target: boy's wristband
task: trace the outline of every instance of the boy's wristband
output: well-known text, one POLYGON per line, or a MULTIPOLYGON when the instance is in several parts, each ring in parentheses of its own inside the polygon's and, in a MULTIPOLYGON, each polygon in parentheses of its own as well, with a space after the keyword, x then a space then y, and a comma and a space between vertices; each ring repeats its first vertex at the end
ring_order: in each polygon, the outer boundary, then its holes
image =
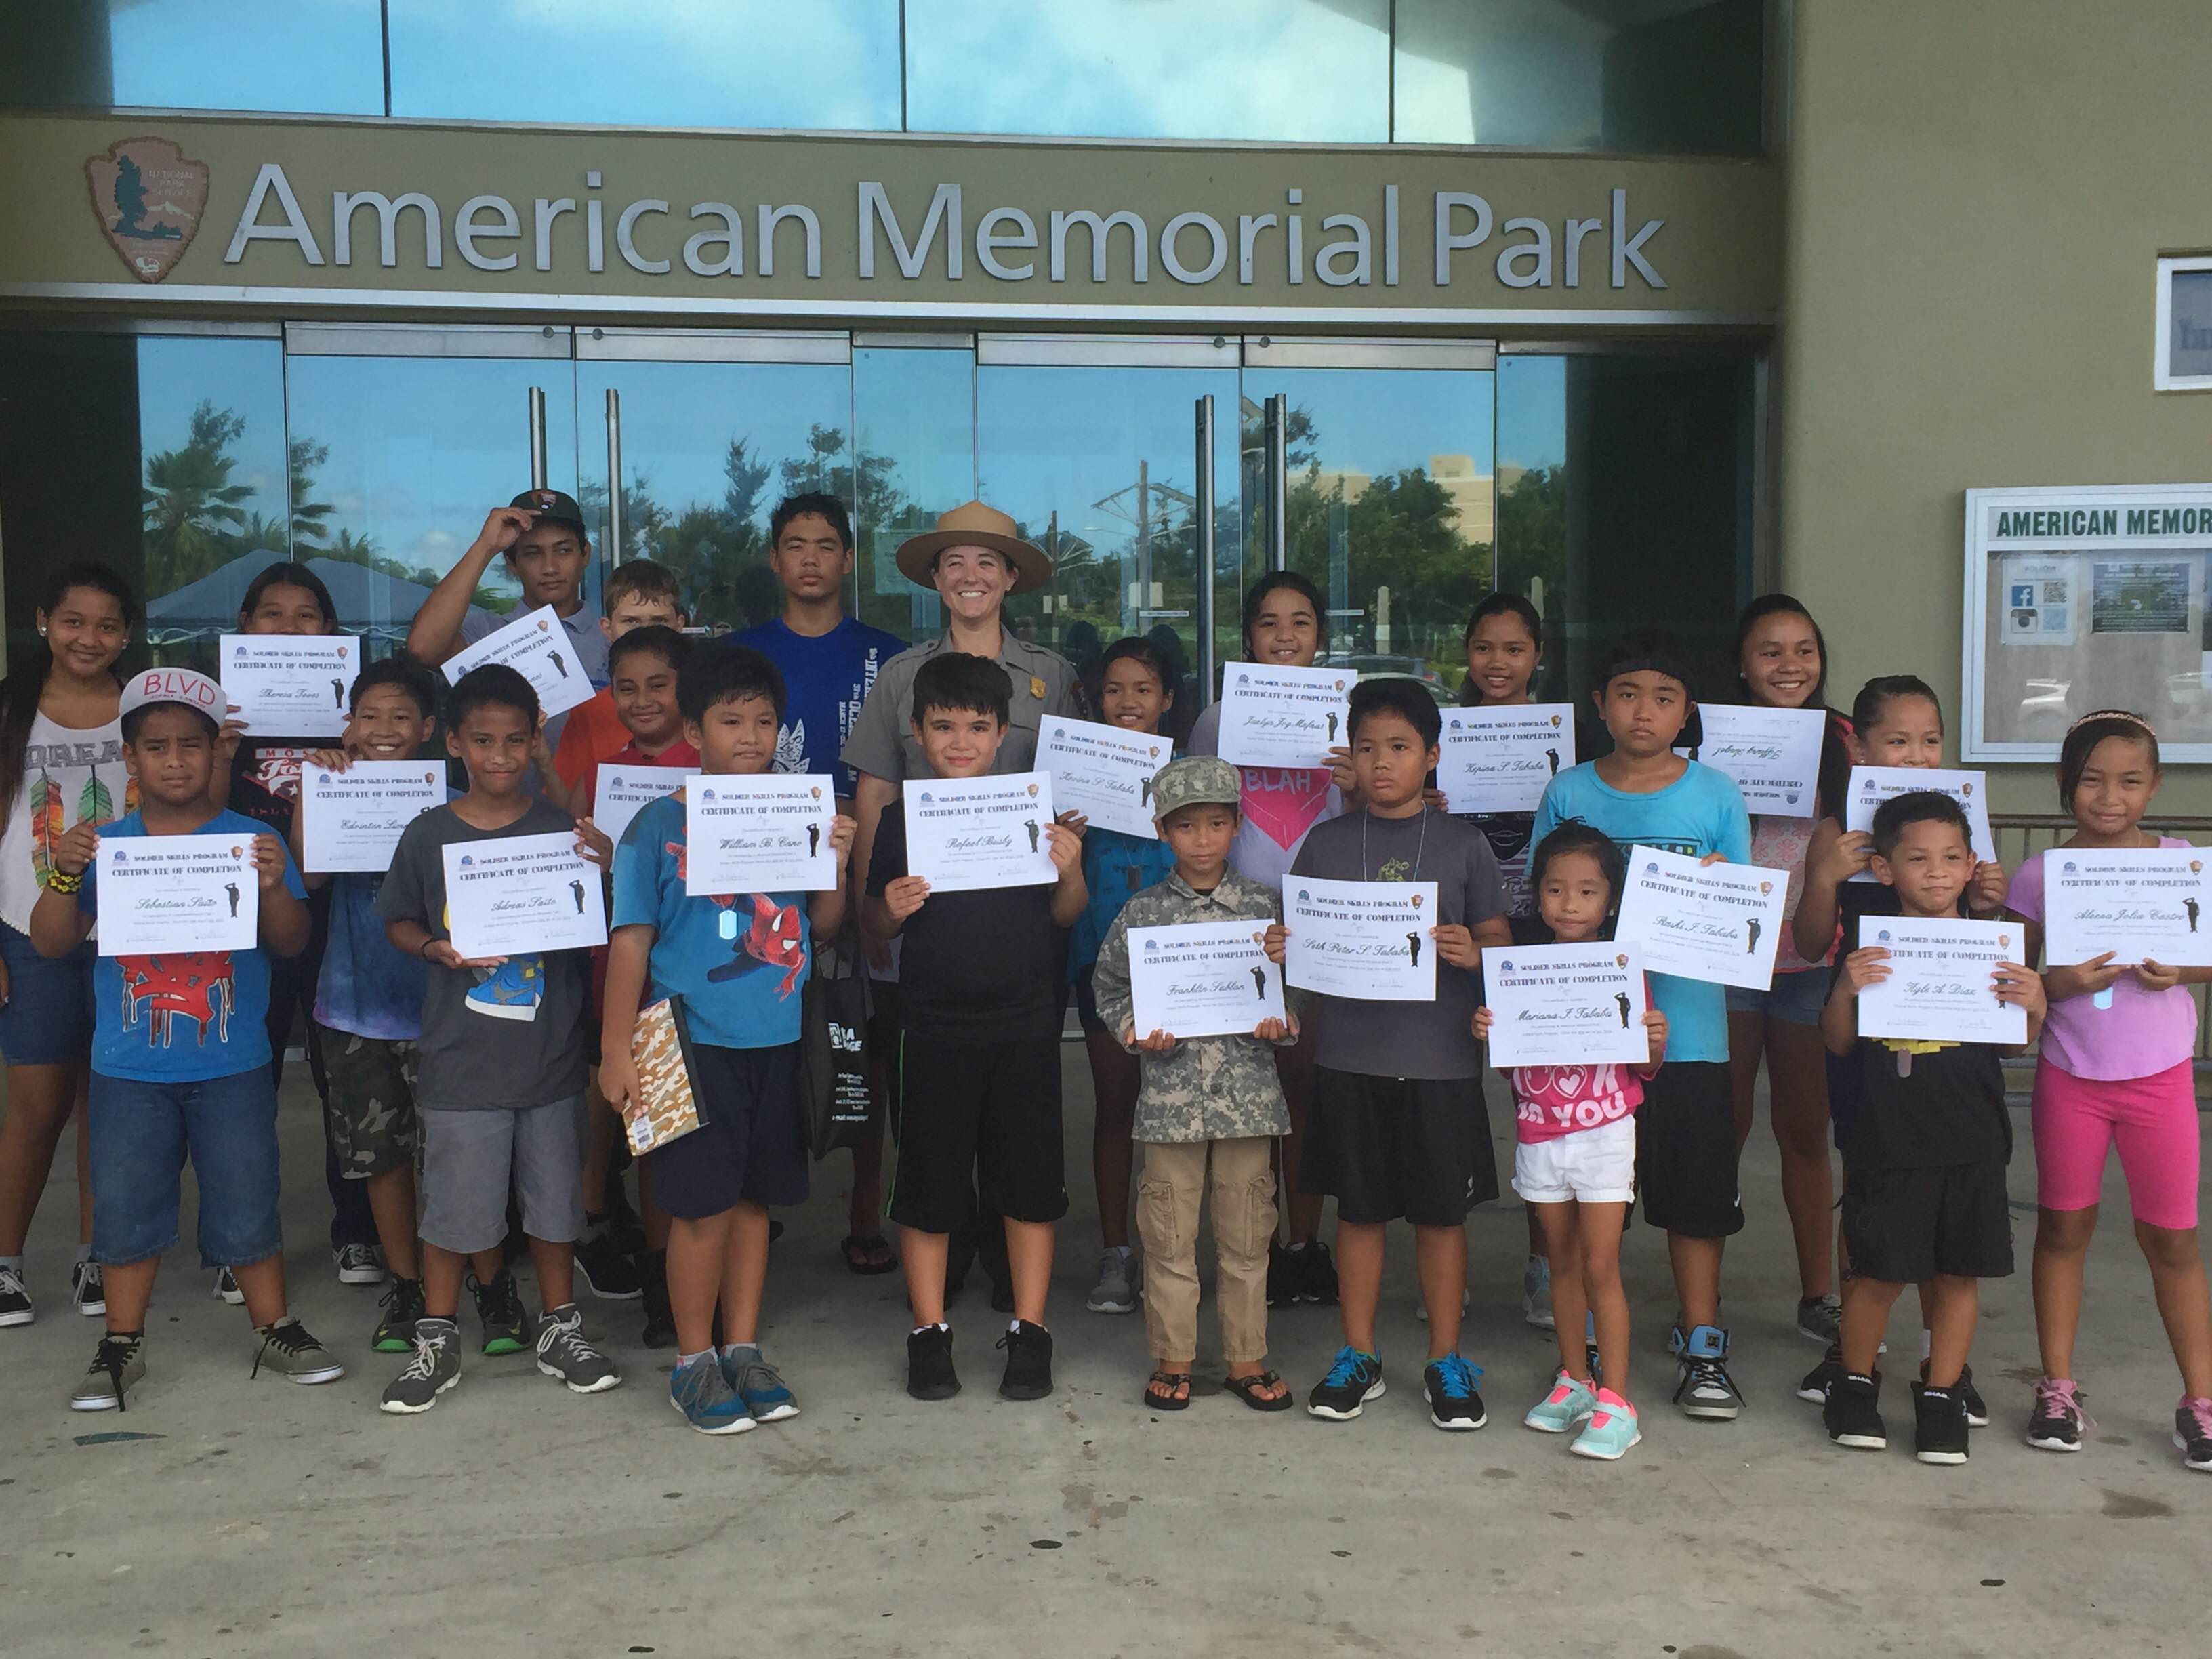
POLYGON ((84 872, 80 872, 73 875, 62 871, 57 866, 50 866, 46 884, 49 890, 67 896, 75 895, 81 890, 84 879, 84 872))

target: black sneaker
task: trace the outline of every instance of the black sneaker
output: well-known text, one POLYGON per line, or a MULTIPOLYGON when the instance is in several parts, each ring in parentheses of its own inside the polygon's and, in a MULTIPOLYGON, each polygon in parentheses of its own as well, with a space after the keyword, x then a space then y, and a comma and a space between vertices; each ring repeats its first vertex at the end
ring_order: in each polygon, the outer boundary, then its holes
POLYGON ((0 1328, 30 1324, 35 1317, 35 1310, 21 1272, 11 1266, 0 1265, 0 1328))
POLYGON ((1477 1387, 1483 1372, 1455 1352, 1429 1363, 1424 1371, 1425 1393, 1432 1425, 1440 1429, 1456 1431, 1478 1430, 1486 1424, 1486 1413, 1477 1387))
POLYGON ((1339 1279, 1328 1247, 1316 1240, 1291 1248, 1291 1273, 1298 1302, 1325 1306, 1334 1306, 1339 1301, 1339 1279))
POLYGON ((2084 1397, 2072 1380, 2041 1378, 2034 1385, 2033 1406, 2024 1438, 2030 1448, 2066 1454, 2080 1452, 2088 1417, 2083 1405, 2084 1397))
POLYGON ((396 1277, 380 1303, 386 1311, 377 1325, 371 1341, 374 1352, 398 1354, 413 1351, 415 1344, 415 1325, 427 1313, 422 1280, 396 1277))
POLYGON ((332 1247, 331 1253, 336 1276, 341 1284, 351 1285, 374 1285, 383 1284, 387 1277, 387 1269, 380 1249, 371 1243, 349 1243, 332 1247))
POLYGON ((1307 1407, 1309 1414, 1331 1420, 1349 1421, 1361 1415, 1364 1404, 1384 1395, 1386 1389, 1380 1357, 1346 1346, 1340 1349, 1323 1380, 1310 1393, 1307 1407))
POLYGON ((1266 1304, 1270 1308, 1280 1308, 1294 1304, 1297 1300, 1296 1285, 1291 1266, 1291 1259, 1288 1251, 1278 1240, 1270 1239, 1266 1289, 1266 1304))
POLYGON ((948 1326, 933 1325, 911 1332, 908 1340, 908 1394, 916 1400, 930 1401, 947 1400, 959 1393, 961 1386, 952 1362, 952 1334, 948 1326))
POLYGON ((1883 1449, 1887 1444, 1886 1427, 1879 1411, 1880 1376, 1845 1372, 1826 1391, 1823 1416, 1829 1438, 1834 1444, 1860 1449, 1883 1449))
POLYGON ((2174 1444, 2183 1452, 2185 1467, 2194 1471, 2212 1473, 2212 1399, 2197 1398, 2183 1400, 2176 1408, 2174 1444))
POLYGON ((1969 1456, 1968 1422, 1963 1397, 1958 1388, 1941 1389, 1917 1383, 1913 1389, 1916 1417, 1916 1458, 1923 1463, 1946 1465, 1964 1464, 1969 1456))
POLYGON ((1024 1401, 1040 1399, 1051 1394, 1053 1388, 1052 1369, 1053 1338, 1044 1327, 1018 1320, 996 1346, 1007 1352, 1007 1361, 999 1391, 1003 1398, 1024 1401))
POLYGON ((1838 1344, 1830 1344, 1820 1362, 1805 1375, 1797 1386, 1796 1397, 1810 1403, 1824 1404, 1832 1386, 1846 1374, 1838 1344))
MULTIPOLYGON (((1974 1385, 1970 1364, 1961 1367, 1960 1376, 1953 1389, 1961 1401, 1968 1425, 1974 1427, 1986 1427, 1990 1421, 1987 1407, 1974 1385)), ((1919 1368, 1920 1380, 1924 1385, 1928 1372, 1928 1362, 1923 1361, 1919 1368)))
POLYGON ((608 1231, 603 1228, 597 1233, 577 1241, 573 1249, 577 1274, 586 1289, 599 1300, 638 1300, 642 1288, 635 1264, 620 1249, 608 1231))
POLYGON ((488 1285, 471 1276, 469 1282, 477 1306, 483 1331, 482 1353, 491 1357, 522 1352, 534 1346, 513 1273, 502 1269, 488 1285))
POLYGON ((662 1350, 676 1346, 677 1337, 666 1283, 666 1260, 665 1251, 647 1253, 640 1261, 644 1322, 641 1341, 647 1349, 662 1350))

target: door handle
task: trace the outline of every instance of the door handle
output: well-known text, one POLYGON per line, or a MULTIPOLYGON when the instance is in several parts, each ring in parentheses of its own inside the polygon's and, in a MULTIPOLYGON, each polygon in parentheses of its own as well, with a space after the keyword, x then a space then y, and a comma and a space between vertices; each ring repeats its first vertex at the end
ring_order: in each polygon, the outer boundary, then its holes
POLYGON ((547 434, 545 394, 542 388, 532 386, 527 391, 527 411, 531 486, 534 491, 547 489, 547 434))
POLYGON ((1194 606, 1197 640, 1198 703, 1201 708, 1212 700, 1214 680, 1214 585, 1216 578, 1215 469, 1215 412, 1213 395, 1208 393, 1195 399, 1194 531, 1195 581, 1194 606))
POLYGON ((1281 572, 1287 568, 1286 493, 1287 458, 1286 451, 1287 394, 1277 393, 1266 399, 1264 406, 1265 482, 1267 568, 1272 571, 1281 572))
POLYGON ((626 556, 623 516, 623 484, 620 396, 617 389, 611 386, 605 390, 605 421, 607 451, 608 501, 607 556, 612 563, 621 563, 626 556))

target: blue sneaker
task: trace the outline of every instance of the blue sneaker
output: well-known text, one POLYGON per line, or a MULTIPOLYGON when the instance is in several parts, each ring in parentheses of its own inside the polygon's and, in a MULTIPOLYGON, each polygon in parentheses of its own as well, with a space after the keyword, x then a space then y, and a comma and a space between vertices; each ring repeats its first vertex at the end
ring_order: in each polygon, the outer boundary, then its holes
POLYGON ((1446 1431, 1462 1431, 1480 1429, 1486 1422, 1486 1413, 1477 1388, 1483 1370, 1455 1352, 1431 1362, 1425 1368, 1424 1386, 1432 1425, 1446 1431))
POLYGON ((1547 1433, 1563 1433, 1588 1420, 1596 1408, 1597 1396, 1590 1383, 1570 1377, 1562 1368, 1556 1375, 1553 1386, 1546 1397, 1524 1415, 1524 1425, 1547 1433))
POLYGON ((763 1424, 785 1420, 800 1414, 795 1397, 775 1367, 762 1357, 757 1346, 733 1346, 721 1352, 722 1374, 754 1421, 763 1424))
POLYGON ((716 1357, 710 1353, 677 1366, 671 1378, 670 1401, 696 1431, 710 1435, 736 1434, 754 1429, 756 1422, 727 1380, 716 1357))
POLYGON ((1601 1389, 1596 1397, 1595 1409, 1583 1432, 1571 1444, 1570 1449, 1574 1455, 1605 1461, 1616 1461, 1641 1440, 1638 1414, 1632 1406, 1609 1389, 1601 1389))
POLYGON ((1323 1380, 1310 1394, 1308 1406, 1310 1415, 1345 1422, 1359 1417, 1365 1403, 1382 1395, 1386 1390, 1379 1356, 1345 1346, 1339 1351, 1323 1380))

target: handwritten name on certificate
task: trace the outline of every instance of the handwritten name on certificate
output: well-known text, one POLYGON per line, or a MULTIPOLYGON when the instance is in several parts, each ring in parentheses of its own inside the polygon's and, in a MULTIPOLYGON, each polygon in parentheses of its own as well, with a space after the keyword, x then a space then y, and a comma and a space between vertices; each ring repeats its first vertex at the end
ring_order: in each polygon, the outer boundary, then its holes
POLYGON ((909 873, 927 879, 933 891, 946 892, 1055 883, 1060 874, 1051 860, 1046 832, 1053 821, 1054 798, 1052 776, 1042 771, 972 779, 926 779, 908 782, 903 796, 909 873))
POLYGON ((448 844, 442 848, 451 941, 462 957, 474 958, 511 957, 561 949, 593 946, 607 943, 601 871, 576 853, 573 830, 448 844))
POLYGON ((1860 918, 1858 947, 1880 945, 1890 951, 1890 978, 1861 990, 1857 999, 1858 1031, 1864 1036, 2019 1045, 2027 1040, 2026 1011, 2020 1005, 2000 1002, 1995 993, 1995 970, 2001 963, 2019 961, 2024 947, 2022 924, 1946 918, 1868 916, 1860 918))
POLYGON ((1456 708, 1444 713, 1437 782, 1453 813, 1535 811, 1552 778, 1577 764, 1572 706, 1553 703, 1456 708))
POLYGON ((591 811, 593 825, 617 844, 641 807, 696 780, 701 774, 671 766, 620 767, 602 764, 598 771, 591 811))
POLYGON ((1179 1039, 1222 1035, 1249 1035, 1261 1020, 1285 1018, 1282 973, 1264 954, 1265 921, 1235 921, 1131 928, 1127 935, 1134 1026, 1139 1039, 1160 1030, 1179 1039))
MULTIPOLYGON (((1986 775, 1978 770, 1853 766, 1846 791, 1844 830, 1871 831, 1875 812, 1882 802, 1901 793, 1925 790, 1946 793, 1960 803, 1970 823, 1970 843, 1978 861, 1996 862, 1996 854, 1988 816, 1986 775)), ((1850 878, 1863 882, 1875 880, 1870 872, 1863 872, 1850 878)))
POLYGON ((1703 726, 1703 743, 1694 750, 1676 750, 1723 772, 1736 783, 1748 811, 1783 817, 1815 817, 1818 775, 1828 715, 1820 708, 1788 708, 1700 702, 1697 709, 1703 726))
POLYGON ((1036 758, 1038 769, 1052 775, 1055 801, 1061 811, 1082 813, 1091 825, 1145 839, 1158 839, 1151 796, 1153 777, 1172 757, 1172 746, 1166 738, 1109 725, 1048 716, 1042 720, 1036 758))
POLYGON ((834 890, 838 884, 836 856, 830 842, 836 814, 835 780, 826 775, 695 775, 685 783, 686 893, 690 896, 834 890))
POLYGON ((250 833, 102 838, 97 854, 98 954, 105 956, 161 955, 247 950, 257 945, 259 891, 250 833))
POLYGON ((356 761, 343 772, 306 763, 301 767, 302 866, 315 873, 388 871, 403 830, 417 815, 446 801, 447 793, 443 765, 429 761, 356 761))
POLYGON ((227 701, 238 708, 235 718, 250 734, 289 737, 341 737, 349 721, 349 695, 362 663, 362 641, 348 635, 226 635, 219 639, 221 680, 227 701))
POLYGON ((455 684, 470 670, 489 663, 512 666, 528 678, 538 695, 544 716, 550 719, 591 699, 594 690, 568 633, 550 605, 517 614, 511 621, 475 643, 464 647, 443 665, 447 678, 455 684))
POLYGON ((2053 966, 2076 964, 2111 951, 2118 964, 2133 965, 2148 959, 2166 966, 2212 967, 2212 866, 2203 848, 2190 848, 2149 849, 2053 848, 2044 853, 2045 958, 2053 966))
POLYGON ((1489 948, 1483 952, 1484 998, 1494 1018, 1487 1048, 1492 1066, 1649 1063, 1649 1036, 1641 1022, 1646 1011, 1644 969, 1635 949, 1616 941, 1489 948))
POLYGON ((1637 844, 1627 853, 1628 877, 1615 929, 1616 940, 1636 945, 1650 971, 1747 988, 1766 989, 1771 984, 1787 895, 1787 872, 1723 862, 1703 866, 1695 858, 1637 844))
POLYGON ((1432 1002, 1436 996, 1437 951, 1430 933, 1437 915, 1437 884, 1329 880, 1292 874, 1283 878, 1284 915, 1287 933, 1285 967, 1289 985, 1352 1000, 1432 1002))
POLYGON ((1218 754, 1232 764, 1307 769, 1327 767, 1328 750, 1348 744, 1348 694, 1358 676, 1352 669, 1238 663, 1229 665, 1224 678, 1218 754))

